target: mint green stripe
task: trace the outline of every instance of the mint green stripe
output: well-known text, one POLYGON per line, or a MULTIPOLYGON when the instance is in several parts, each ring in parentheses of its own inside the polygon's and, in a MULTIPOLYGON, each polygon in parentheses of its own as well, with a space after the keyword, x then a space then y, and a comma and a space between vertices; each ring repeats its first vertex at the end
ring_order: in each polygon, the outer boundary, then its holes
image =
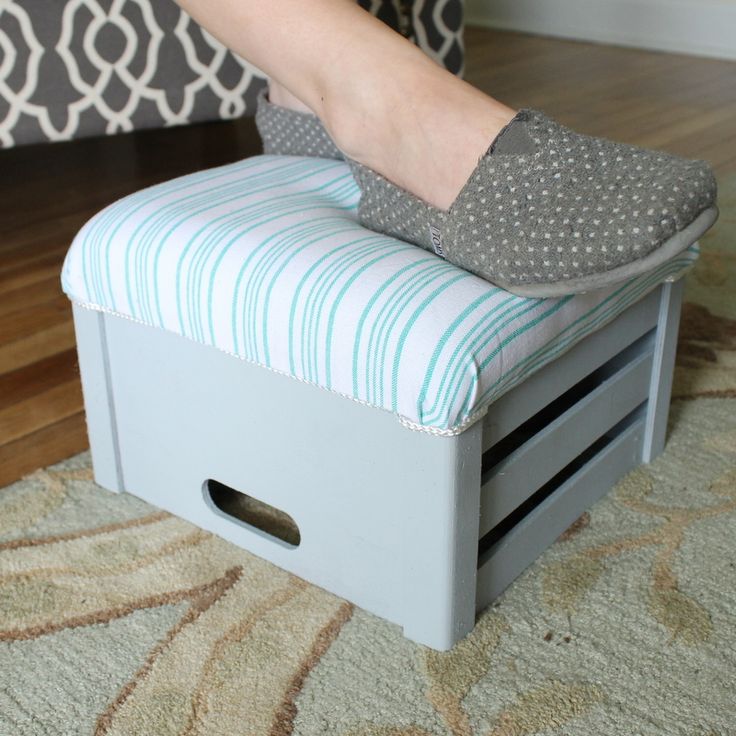
MULTIPOLYGON (((204 238, 205 248, 208 243, 217 243, 222 232, 226 231, 234 215, 240 213, 241 217, 254 216, 273 205, 267 201, 251 203, 232 212, 227 212, 206 221, 191 235, 181 251, 176 268, 175 295, 178 320, 183 333, 204 340, 204 332, 197 320, 196 290, 197 256, 202 246, 200 239, 203 233, 210 229, 209 236, 204 238), (184 263, 193 248, 194 255, 186 272, 185 294, 182 301, 182 278, 184 263), (188 315, 188 327, 185 321, 185 314, 188 315), (182 302, 186 305, 186 313, 182 302)), ((184 224, 188 218, 197 216, 212 209, 212 202, 216 201, 217 206, 242 201, 244 197, 270 191, 282 181, 277 175, 282 177, 303 170, 303 166, 290 165, 284 172, 282 167, 275 172, 271 171, 255 180, 248 178, 229 183, 227 189, 195 194, 197 200, 191 201, 192 197, 183 198, 174 203, 156 225, 158 230, 167 223, 178 217, 163 238, 157 239, 158 247, 154 255, 154 268, 158 271, 158 262, 165 242, 175 229, 184 224)))
POLYGON ((242 333, 244 344, 249 347, 249 353, 259 355, 259 337, 263 347, 263 362, 270 366, 269 335, 269 326, 268 319, 271 291, 283 270, 296 255, 316 243, 322 242, 326 237, 332 237, 334 232, 349 232, 348 228, 339 229, 340 219, 327 216, 293 224, 294 231, 288 237, 281 237, 262 253, 244 287, 242 299, 242 333), (266 292, 261 299, 261 295, 268 273, 273 269, 270 281, 265 286, 266 292), (259 323, 258 316, 259 308, 263 312, 259 323))
MULTIPOLYGON (((199 270, 199 254, 208 247, 216 247, 219 237, 226 232, 229 224, 238 217, 257 216, 264 203, 250 202, 245 198, 274 190, 286 177, 300 174, 304 179, 303 166, 289 166, 280 168, 256 179, 252 177, 233 182, 226 190, 214 191, 199 197, 196 201, 170 209, 168 220, 170 226, 164 237, 157 237, 152 258, 154 282, 158 283, 160 259, 166 242, 171 235, 189 219, 195 219, 215 208, 245 202, 244 206, 210 217, 191 235, 179 257, 175 296, 178 314, 182 315, 180 269, 185 258, 190 257, 185 301, 189 320, 189 333, 204 341, 204 336, 194 284, 199 284, 197 277, 199 270), (190 246, 195 247, 190 255, 190 246)), ((161 316, 160 293, 155 289, 155 306, 157 313, 161 316)), ((148 242, 153 244, 153 238, 148 242)))
MULTIPOLYGON (((546 312, 520 327, 505 338, 478 367, 478 372, 472 377, 471 384, 467 389, 466 396, 461 405, 456 415, 463 416, 468 416, 471 412, 471 403, 477 407, 477 397, 475 402, 471 402, 475 392, 475 387, 478 382, 478 376, 496 356, 501 353, 503 347, 531 328, 535 327, 545 319, 563 307, 573 296, 571 295, 557 300, 555 304, 546 312)), ((458 384, 453 397, 453 404, 456 398, 462 387, 458 384)), ((450 421, 449 413, 445 415, 444 426, 448 426, 450 421)))
POLYGON ((560 334, 508 371, 484 391, 481 403, 490 403, 514 386, 519 384, 538 369, 549 362, 623 312, 629 305, 642 298, 645 293, 655 286, 666 276, 682 269, 682 265, 691 262, 686 260, 669 261, 641 282, 637 279, 631 290, 627 293, 627 289, 633 285, 629 282, 591 310, 567 326, 560 334), (622 296, 620 300, 598 315, 595 320, 588 322, 580 329, 567 336, 562 336, 618 296, 622 296), (519 367, 527 368, 521 373, 511 378, 512 371, 516 371, 519 367))
POLYGON ((446 272, 445 264, 427 256, 426 260, 421 262, 422 267, 420 271, 412 274, 404 281, 398 284, 378 312, 371 326, 367 342, 365 360, 365 394, 361 397, 368 401, 372 401, 375 394, 376 370, 371 368, 371 363, 375 364, 376 359, 373 353, 374 341, 378 352, 378 342, 383 331, 385 322, 389 319, 394 308, 394 302, 399 300, 403 297, 410 300, 413 296, 412 285, 421 280, 420 289, 436 273, 442 273, 446 272))
MULTIPOLYGON (((231 218, 215 233, 200 246, 195 254, 190 272, 190 282, 200 287, 205 281, 205 266, 211 255, 216 252, 215 260, 209 271, 209 285, 207 289, 206 313, 210 336, 214 342, 214 326, 212 322, 212 309, 213 287, 218 269, 228 250, 244 236, 262 226, 287 216, 314 209, 315 193, 319 192, 344 178, 344 174, 331 182, 326 182, 310 189, 304 188, 299 191, 281 193, 262 202, 253 203, 254 210, 231 218), (226 238, 230 238, 225 248, 220 247, 221 241, 226 238), (249 223, 249 227, 233 232, 244 223, 249 223)), ((192 296, 192 312, 203 337, 205 328, 201 313, 201 293, 192 296)), ((287 180, 274 181, 274 187, 278 190, 282 187, 309 181, 314 172, 308 172, 296 178, 292 176, 287 180)), ((318 175, 335 167, 329 166, 315 170, 318 175)), ((309 186, 305 182, 302 187, 309 186)))
MULTIPOLYGON (((325 384, 327 388, 331 388, 331 359, 332 335, 334 324, 339 307, 345 294, 352 285, 360 276, 377 262, 386 258, 394 257, 398 252, 402 252, 405 249, 396 249, 396 243, 391 243, 391 251, 372 260, 362 266, 349 278, 338 293, 333 303, 328 317, 327 328, 325 339, 325 359, 326 371, 325 384)), ((354 347, 353 367, 355 371, 356 363, 356 356, 354 347)), ((370 301, 372 302, 376 294, 374 294, 370 301)), ((383 284, 379 291, 383 291, 383 284)), ((354 375, 354 383, 357 380, 354 375)))
MULTIPOLYGON (((314 271, 321 267, 322 263, 333 256, 332 255, 353 245, 353 241, 351 241, 332 249, 311 265, 303 275, 296 287, 292 301, 290 311, 288 330, 288 338, 289 370, 292 375, 297 375, 295 364, 294 344, 296 341, 294 333, 294 327, 295 315, 302 289, 303 289, 314 271)), ((302 350, 302 375, 304 374, 303 355, 303 349, 300 342, 300 350, 302 350)), ((302 332, 300 338, 304 337, 302 332)))
POLYGON ((463 376, 469 364, 476 366, 483 349, 509 324, 524 314, 536 308, 538 304, 533 300, 512 297, 504 301, 504 305, 510 304, 498 315, 494 309, 489 316, 494 315, 490 321, 482 324, 480 333, 471 338, 472 333, 467 336, 468 345, 463 353, 459 354, 457 360, 445 363, 442 377, 439 388, 433 392, 434 400, 431 406, 424 409, 421 416, 425 417, 429 416, 434 420, 435 415, 444 413, 450 400, 449 396, 456 394, 462 384, 463 376), (442 396, 446 397, 441 403, 442 396))
MULTIPOLYGON (((189 239, 181 252, 177 266, 175 298, 179 320, 184 332, 204 341, 204 330, 199 317, 198 293, 200 265, 202 259, 218 242, 231 225, 233 218, 240 214, 240 218, 253 217, 274 206, 267 200, 263 202, 254 202, 207 220, 189 239), (189 255, 191 259, 187 272, 184 297, 185 313, 182 303, 182 285, 181 278, 184 261, 189 255), (189 316, 188 330, 184 322, 184 313, 189 316), (201 241, 202 234, 210 230, 209 234, 201 241)), ((158 247, 154 255, 154 269, 158 272, 158 264, 165 240, 188 219, 210 211, 214 200, 217 206, 242 201, 245 196, 252 196, 270 191, 280 185, 286 176, 291 177, 286 181, 291 181, 296 174, 300 174, 299 180, 310 177, 308 171, 305 175, 303 162, 269 172, 256 180, 246 179, 231 183, 227 190, 201 194, 195 202, 180 201, 168 214, 169 221, 183 214, 187 215, 174 222, 164 238, 158 240, 158 247)))
MULTIPOLYGON (((212 266, 207 286, 207 308, 210 334, 214 341, 214 329, 212 309, 212 298, 214 290, 214 285, 218 270, 224 258, 228 251, 240 236, 252 228, 247 228, 235 238, 229 240, 227 244, 220 250, 212 266)), ((313 202, 303 207, 298 207, 291 210, 290 215, 298 214, 302 212, 309 212, 314 210, 313 202)), ((284 215, 277 215, 259 223, 262 225, 277 219, 284 215)))
POLYGON ((307 223, 297 222, 280 229, 261 242, 243 263, 235 280, 234 297, 232 301, 231 324, 234 352, 252 358, 253 352, 251 348, 245 318, 247 313, 246 302, 250 281, 243 283, 251 259, 256 257, 259 249, 266 249, 270 246, 282 250, 287 250, 304 238, 310 238, 291 254, 290 258, 294 257, 312 243, 321 241, 325 234, 329 234, 334 226, 334 219, 329 216, 312 220, 307 223), (243 348, 239 346, 242 337, 243 348))
MULTIPOLYGON (((246 288, 246 312, 250 318, 250 328, 254 338, 258 333, 258 322, 257 315, 259 306, 264 308, 264 316, 261 320, 263 327, 261 331, 265 355, 269 355, 267 340, 267 328, 265 320, 265 307, 260 298, 261 290, 269 272, 273 266, 281 249, 276 248, 269 253, 264 253, 259 261, 255 264, 252 275, 246 288)), ((340 229, 345 220, 337 216, 338 211, 343 212, 348 208, 341 197, 345 197, 349 189, 344 182, 344 177, 341 185, 339 179, 329 183, 330 190, 321 194, 329 194, 329 209, 334 213, 332 217, 335 229, 340 229)), ((317 197, 310 210, 310 214, 318 212, 323 209, 316 204, 317 197)), ((354 230, 359 229, 350 221, 354 230)), ((352 182, 352 177, 348 175, 347 178, 352 182)), ((253 346, 258 353, 257 345, 253 346)), ((271 359, 266 357, 267 362, 271 359)), ((285 215, 290 216, 291 212, 285 215)))
MULTIPOLYGON (((344 296, 357 279, 371 267, 381 260, 395 256, 396 252, 395 243, 384 243, 379 249, 388 249, 389 251, 372 259, 359 268, 348 278, 334 298, 331 306, 327 321, 325 339, 325 379, 324 383, 327 388, 331 388, 331 367, 332 333, 337 312, 344 296)), ((333 279, 331 286, 335 284, 340 274, 333 279)))
POLYGON ((303 375, 311 380, 319 381, 317 347, 317 337, 319 329, 318 315, 325 293, 330 287, 330 277, 335 273, 350 267, 353 263, 361 258, 374 252, 378 249, 387 247, 385 243, 375 244, 376 235, 372 233, 367 236, 359 238, 351 242, 352 249, 345 253, 339 255, 335 253, 332 262, 326 262, 324 268, 314 280, 305 300, 304 315, 301 338, 302 360, 303 375), (316 320, 316 325, 313 338, 313 328, 316 320))
MULTIPOLYGON (((432 382, 440 357, 449 339, 454 336, 462 323, 489 300, 501 296, 501 289, 493 288, 479 296, 461 312, 445 330, 437 344, 430 359, 417 400, 417 413, 420 418, 423 414, 422 407, 426 399, 427 392, 432 382)), ((509 297, 493 305, 490 311, 481 316, 458 342, 449 359, 444 365, 445 369, 438 389, 435 393, 435 403, 428 410, 433 411, 443 387, 444 381, 447 374, 447 366, 453 364, 458 358, 463 346, 479 328, 484 327, 488 318, 510 302, 519 299, 510 294, 509 297)))
MULTIPOLYGON (((264 250, 266 245, 271 242, 271 238, 267 238, 266 241, 260 243, 250 252, 240 268, 236 282, 236 292, 234 302, 237 303, 239 299, 238 295, 242 285, 245 274, 253 260, 264 250)), ((210 284, 208 290, 208 305, 207 310, 210 333, 214 341, 214 329, 212 303, 214 275, 214 271, 210 271, 210 284)), ((314 213, 314 208, 307 203, 305 207, 293 208, 288 211, 292 214, 302 212, 314 213)), ((278 213, 268 218, 260 221, 256 228, 282 218, 284 214, 278 213)), ((304 222, 287 226, 282 232, 289 232, 293 227, 298 237, 299 228, 304 226, 304 222)), ((248 334, 244 316, 242 335, 245 345, 248 349, 248 334)), ((234 238, 226 246, 231 246, 246 233, 249 229, 236 234, 234 238)), ((255 334, 255 326, 253 315, 247 315, 253 324, 251 334, 255 334)), ((219 252, 217 263, 218 268, 224 256, 224 252, 219 252)), ((248 295, 247 289, 251 287, 251 280, 245 281, 246 291, 244 298, 248 295)), ((257 346, 254 341, 249 347, 257 354, 257 346)), ((244 313, 248 313, 247 303, 243 302, 244 313)), ((325 218, 326 221, 334 221, 334 216, 325 218)), ((310 220, 306 223, 318 222, 310 220)))
POLYGON ((376 345, 372 375, 374 387, 374 393, 377 403, 383 405, 384 399, 384 383, 386 358, 393 329, 405 310, 419 293, 426 288, 430 288, 430 284, 438 278, 450 277, 457 272, 456 268, 444 261, 439 261, 434 268, 428 269, 425 278, 401 295, 389 309, 382 325, 377 334, 376 345), (377 377, 382 380, 376 382, 377 377))
MULTIPOLYGON (((268 245, 272 239, 282 236, 289 231, 294 230, 284 240, 278 254, 287 252, 287 256, 273 278, 268 290, 264 307, 263 332, 267 364, 271 364, 267 346, 268 323, 266 319, 270 297, 270 292, 278 276, 288 264, 292 260, 301 252, 316 243, 322 242, 326 236, 330 237, 355 232, 355 226, 351 223, 347 227, 343 221, 341 226, 337 225, 334 216, 327 216, 306 222, 297 222, 278 232, 271 238, 264 241, 263 246, 268 245)), ((251 286, 250 281, 245 285, 245 290, 241 298, 242 283, 247 267, 245 263, 239 272, 236 284, 236 297, 233 301, 233 334, 237 346, 238 334, 238 317, 242 315, 242 337, 247 354, 252 355, 256 352, 255 345, 255 334, 249 337, 245 318, 249 311, 246 307, 248 300, 248 290, 251 286), (252 347, 248 349, 249 341, 252 347), (237 306, 242 302, 243 307, 237 306)))
POLYGON ((424 411, 422 415, 423 421, 448 421, 449 414, 456 403, 458 394, 463 390, 468 365, 471 365, 476 376, 481 372, 481 357, 486 346, 495 342, 500 334, 512 324, 526 314, 539 308, 541 301, 532 299, 521 299, 517 297, 508 308, 494 317, 481 333, 472 340, 465 353, 464 359, 446 367, 445 373, 451 372, 451 376, 447 381, 447 387, 444 392, 444 397, 439 408, 438 403, 442 394, 438 392, 431 411, 424 411))
MULTIPOLYGON (((531 356, 504 373, 496 382, 473 401, 471 407, 468 397, 472 395, 473 387, 469 389, 464 402, 456 412, 454 424, 460 424, 472 413, 495 400, 503 393, 524 380, 536 370, 549 362, 559 354, 623 311, 627 306, 642 297, 642 290, 646 290, 660 281, 670 272, 682 271, 682 266, 692 262, 688 259, 682 259, 677 261, 670 261, 646 277, 642 289, 637 286, 642 277, 628 282, 623 286, 565 328, 554 340, 545 344, 531 356), (631 293, 602 313, 598 318, 571 335, 567 341, 552 356, 550 346, 561 343, 561 337, 581 322, 589 319, 591 315, 600 310, 619 295, 630 288, 634 287, 631 293), (535 356, 540 356, 535 365, 518 376, 508 385, 502 388, 500 386, 509 379, 509 374, 523 365, 528 365, 535 356)), ((486 367, 492 355, 478 367, 481 373, 486 367)))
POLYGON ((453 284, 461 280, 472 277, 471 273, 460 273, 445 283, 437 287, 415 308, 400 334, 396 351, 395 351, 391 377, 391 407, 393 411, 397 411, 398 392, 397 390, 398 376, 403 349, 405 343, 408 335, 418 319, 430 303, 431 303, 442 293, 453 284))
MULTIPOLYGON (((141 300, 134 297, 130 273, 139 274, 139 247, 135 248, 136 239, 145 227, 166 217, 173 207, 186 208, 186 203, 195 198, 204 196, 200 189, 171 202, 165 203, 142 220, 131 235, 125 261, 125 272, 126 294, 134 316, 144 315, 144 311, 135 309, 142 306, 141 300), (134 265, 131 269, 131 259, 134 265)), ((229 166, 216 168, 217 174, 212 176, 200 176, 200 174, 193 174, 156 187, 158 195, 153 198, 146 189, 141 193, 143 204, 149 205, 156 200, 183 191, 190 191, 193 186, 198 186, 232 175, 233 169, 229 166)), ((121 226, 129 219, 135 216, 142 207, 137 206, 125 209, 119 222, 111 234, 108 242, 112 242, 121 226)), ((228 179, 219 186, 210 186, 204 195, 211 197, 213 192, 221 191, 225 187, 231 188, 238 183, 228 179)), ((234 172, 239 173, 255 168, 254 164, 237 166, 234 172)), ((135 278, 139 287, 137 291, 142 294, 140 275, 135 278)), ((272 175, 267 171, 256 175, 258 178, 272 175)), ((108 265, 111 258, 107 257, 108 265)), ((249 178, 254 177, 251 172, 249 178)))
MULTIPOLYGON (((369 314, 376 302, 387 288, 408 271, 426 263, 428 259, 426 260, 419 260, 408 264, 397 271, 386 280, 382 284, 371 297, 362 312, 357 324, 353 349, 352 380, 353 378, 353 395, 357 397, 359 394, 358 377, 358 361, 363 329, 369 314)), ((415 249, 415 246, 412 245, 402 250, 415 249)))
MULTIPOLYGON (((104 230, 108 235, 104 259, 107 266, 107 279, 111 296, 110 303, 113 309, 118 309, 114 297, 113 283, 110 271, 110 250, 119 230, 128 219, 133 216, 145 205, 149 205, 159 199, 192 187, 208 183, 232 174, 234 170, 237 174, 258 166, 253 163, 247 161, 236 166, 228 165, 192 174, 142 190, 128 200, 124 200, 111 206, 113 217, 104 230)), ((134 317, 138 314, 136 310, 137 300, 133 298, 132 287, 129 282, 130 270, 129 266, 125 268, 126 292, 131 312, 134 317)), ((129 263, 132 246, 132 241, 126 254, 126 263, 129 263)), ((102 253, 102 248, 97 249, 102 253)), ((150 216, 155 216, 155 212, 150 216)))
MULTIPOLYGON (((271 295, 277 281, 283 271, 296 254, 296 252, 292 252, 282 263, 272 276, 265 293, 262 322, 262 329, 264 349, 264 358, 266 365, 270 366, 271 364, 269 341, 269 332, 268 328, 269 322, 269 311, 271 300, 271 295)), ((355 227, 340 229, 333 223, 329 232, 331 237, 346 232, 353 231, 355 227)), ((308 247, 314 243, 320 241, 322 237, 317 237, 304 246, 308 247)))

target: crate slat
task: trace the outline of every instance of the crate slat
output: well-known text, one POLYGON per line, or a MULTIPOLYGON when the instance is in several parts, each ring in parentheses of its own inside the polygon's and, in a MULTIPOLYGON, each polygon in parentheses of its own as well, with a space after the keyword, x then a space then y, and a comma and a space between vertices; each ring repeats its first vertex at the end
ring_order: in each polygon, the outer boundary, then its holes
POLYGON ((552 362, 548 364, 492 403, 483 421, 483 452, 514 430, 533 415, 539 408, 547 405, 591 372, 605 363, 631 343, 655 327, 659 317, 661 290, 657 289, 632 305, 612 321, 584 339, 552 362))
POLYGON ((495 526, 598 438, 648 398, 653 352, 650 343, 647 349, 632 359, 522 445, 484 474, 482 478, 479 533, 481 537, 495 526))
POLYGON ((605 495, 626 472, 640 464, 645 415, 643 406, 632 422, 614 439, 543 501, 530 513, 479 557, 479 567, 477 575, 476 609, 481 610, 502 593, 510 583, 550 545, 591 505, 605 495))

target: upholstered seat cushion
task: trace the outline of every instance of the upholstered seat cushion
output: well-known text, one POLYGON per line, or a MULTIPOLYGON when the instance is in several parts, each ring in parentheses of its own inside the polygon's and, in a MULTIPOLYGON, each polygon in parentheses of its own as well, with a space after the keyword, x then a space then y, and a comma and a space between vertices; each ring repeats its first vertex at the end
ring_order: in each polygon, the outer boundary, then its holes
POLYGON ((359 191, 345 162, 299 157, 260 156, 192 174, 139 191, 108 206, 84 225, 72 244, 62 271, 63 289, 74 302, 167 330, 353 399, 395 413, 408 427, 456 435, 482 416, 494 400, 587 335, 601 327, 665 279, 673 279, 692 264, 698 253, 697 244, 656 270, 613 288, 555 299, 518 298, 447 262, 433 253, 363 228, 356 219, 359 191))

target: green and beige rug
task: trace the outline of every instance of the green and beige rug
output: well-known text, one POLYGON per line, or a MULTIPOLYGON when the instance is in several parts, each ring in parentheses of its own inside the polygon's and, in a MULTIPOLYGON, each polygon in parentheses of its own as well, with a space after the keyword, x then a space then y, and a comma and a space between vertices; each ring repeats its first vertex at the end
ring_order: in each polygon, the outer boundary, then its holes
POLYGON ((448 653, 437 653, 404 640, 398 628, 225 542, 128 495, 112 495, 94 485, 87 453, 37 473, 0 491, 0 736, 110 734, 232 736, 338 735, 343 736, 629 736, 728 736, 736 732, 736 179, 721 183, 722 219, 704 241, 702 258, 689 277, 667 449, 654 463, 632 472, 576 523, 481 617, 473 633, 448 653))

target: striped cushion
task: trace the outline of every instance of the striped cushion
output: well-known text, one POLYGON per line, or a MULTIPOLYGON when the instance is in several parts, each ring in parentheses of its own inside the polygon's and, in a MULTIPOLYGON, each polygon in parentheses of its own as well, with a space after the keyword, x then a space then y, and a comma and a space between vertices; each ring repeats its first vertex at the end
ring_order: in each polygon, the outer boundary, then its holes
POLYGON ((85 224, 75 239, 63 267, 63 290, 77 303, 159 327, 397 415, 408 427, 454 435, 482 416, 496 398, 610 320, 665 278, 679 274, 697 258, 697 245, 656 270, 617 287, 553 300, 516 297, 420 248, 367 230, 355 221, 359 192, 345 162, 297 157, 259 156, 182 177, 142 190, 107 207, 85 224))

